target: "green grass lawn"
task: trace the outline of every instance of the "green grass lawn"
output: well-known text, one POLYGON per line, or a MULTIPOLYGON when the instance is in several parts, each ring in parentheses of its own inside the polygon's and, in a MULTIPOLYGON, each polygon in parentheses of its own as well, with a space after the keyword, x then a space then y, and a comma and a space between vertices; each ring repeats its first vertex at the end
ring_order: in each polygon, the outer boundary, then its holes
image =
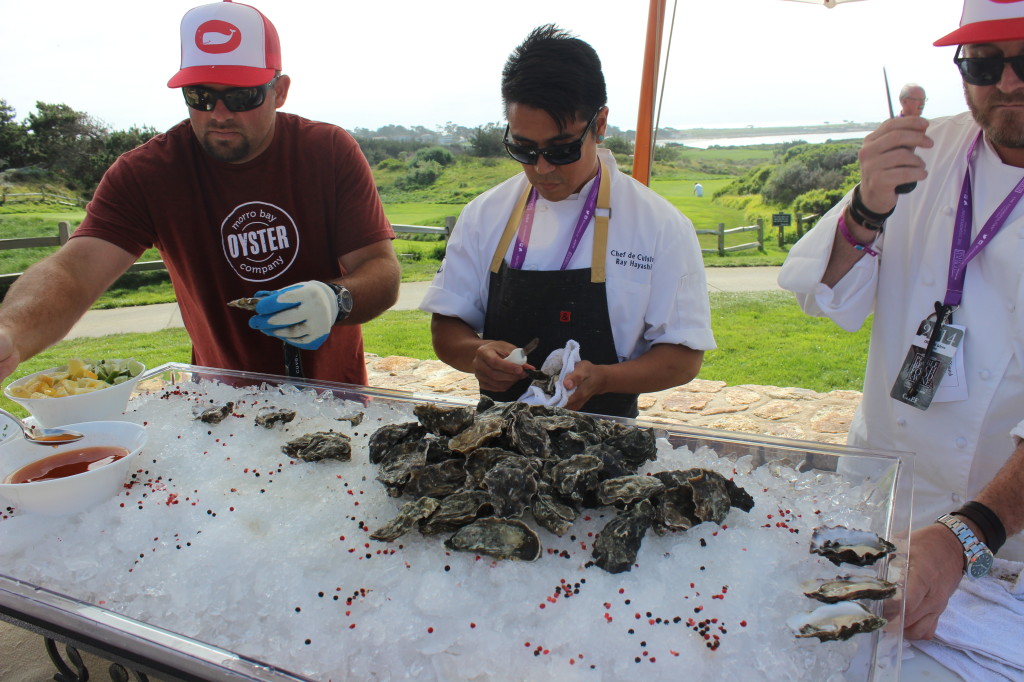
MULTIPOLYGON (((711 293, 712 325, 719 349, 706 353, 700 378, 723 381, 731 385, 748 384, 801 387, 823 392, 838 389, 861 390, 871 323, 856 333, 845 333, 828 320, 811 318, 802 313, 791 295, 785 292, 711 293)), ((182 328, 145 334, 123 334, 63 341, 21 365, 5 384, 29 373, 64 364, 71 357, 134 357, 151 367, 167 362, 190 362, 192 344, 182 328)), ((363 326, 365 351, 382 356, 397 355, 422 359, 437 359, 431 346, 428 313, 413 310, 388 312, 363 326)), ((20 407, 0 396, 0 407, 25 415, 20 407)))

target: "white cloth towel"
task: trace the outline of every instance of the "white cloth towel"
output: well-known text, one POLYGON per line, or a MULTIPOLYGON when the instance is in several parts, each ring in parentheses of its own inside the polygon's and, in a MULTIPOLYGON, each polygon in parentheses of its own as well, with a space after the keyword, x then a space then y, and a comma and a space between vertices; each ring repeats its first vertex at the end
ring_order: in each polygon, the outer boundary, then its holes
POLYGON ((934 639, 912 642, 916 647, 965 679, 974 682, 1024 682, 1024 579, 1021 575, 1024 563, 995 559, 992 570, 987 577, 977 580, 963 579, 940 617, 934 639))
POLYGON ((531 384, 518 401, 532 404, 564 407, 569 399, 575 391, 575 389, 568 390, 563 386, 565 377, 572 372, 576 364, 580 359, 580 344, 574 340, 569 340, 564 348, 552 351, 539 369, 547 375, 558 375, 553 394, 547 394, 539 387, 531 384))

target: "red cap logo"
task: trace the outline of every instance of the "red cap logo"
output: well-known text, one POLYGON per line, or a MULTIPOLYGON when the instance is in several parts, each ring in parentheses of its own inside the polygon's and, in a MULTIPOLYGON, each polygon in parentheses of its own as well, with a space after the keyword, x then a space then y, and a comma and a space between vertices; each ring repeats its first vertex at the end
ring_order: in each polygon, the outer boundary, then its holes
POLYGON ((200 25, 196 30, 195 43, 200 51, 210 54, 222 54, 230 52, 238 48, 243 38, 238 28, 232 24, 221 20, 209 20, 200 25))

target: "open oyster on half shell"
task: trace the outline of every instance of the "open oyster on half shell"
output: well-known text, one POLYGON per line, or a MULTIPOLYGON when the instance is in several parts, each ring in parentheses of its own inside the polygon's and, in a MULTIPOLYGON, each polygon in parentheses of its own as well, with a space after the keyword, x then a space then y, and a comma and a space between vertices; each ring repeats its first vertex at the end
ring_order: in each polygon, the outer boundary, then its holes
POLYGON ((842 601, 862 599, 881 600, 893 597, 897 590, 897 585, 889 581, 869 576, 840 576, 835 578, 809 581, 805 582, 802 587, 806 596, 825 603, 834 603, 842 601))
POLYGON ((885 626, 887 619, 874 615, 858 602, 843 601, 833 604, 825 604, 811 612, 799 614, 788 619, 787 624, 798 638, 817 637, 821 642, 847 640, 856 634, 871 632, 885 626))
POLYGON ((895 545, 869 531, 848 528, 841 526, 815 528, 811 537, 810 552, 823 556, 836 565, 846 563, 858 566, 868 566, 896 550, 895 545))

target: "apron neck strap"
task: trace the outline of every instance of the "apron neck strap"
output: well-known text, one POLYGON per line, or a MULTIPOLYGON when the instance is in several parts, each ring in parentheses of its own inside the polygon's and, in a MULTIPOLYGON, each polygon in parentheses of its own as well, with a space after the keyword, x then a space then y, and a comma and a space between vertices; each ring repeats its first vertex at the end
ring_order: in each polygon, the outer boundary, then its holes
MULTIPOLYGON (((607 241, 609 222, 611 213, 610 202, 610 173, 602 163, 595 216, 595 230, 593 244, 591 270, 591 282, 605 282, 605 255, 607 251, 607 241)), ((533 187, 529 182, 518 200, 507 222, 491 262, 490 270, 493 274, 498 272, 522 219, 522 215, 533 187)))

